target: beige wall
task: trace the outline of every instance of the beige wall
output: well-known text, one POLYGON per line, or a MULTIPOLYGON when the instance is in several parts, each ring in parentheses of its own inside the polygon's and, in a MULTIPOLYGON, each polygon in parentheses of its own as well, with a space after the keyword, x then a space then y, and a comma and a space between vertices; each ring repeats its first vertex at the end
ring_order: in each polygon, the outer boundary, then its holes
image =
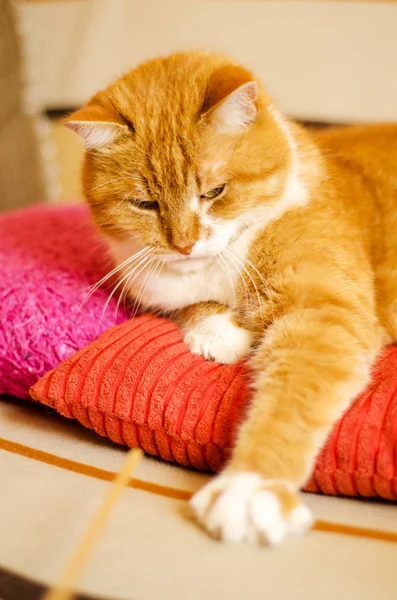
POLYGON ((344 121, 397 120, 397 4, 393 2, 351 2, 232 0, 54 0, 50 2, 29 2, 24 5, 24 16, 30 24, 32 50, 30 63, 35 72, 42 104, 51 108, 79 105, 98 89, 138 62, 151 56, 183 48, 202 47, 231 53, 256 71, 287 113, 302 119, 344 121))
MULTIPOLYGON (((286 112, 303 120, 350 121, 397 120, 397 2, 349 2, 236 0, 48 0, 26 2, 21 8, 25 23, 30 29, 28 55, 29 68, 35 79, 41 105, 46 108, 67 108, 82 104, 92 93, 138 62, 151 56, 184 48, 201 47, 229 52, 251 67, 260 75, 286 112)), ((81 198, 79 179, 82 149, 76 136, 55 120, 50 128, 56 144, 61 171, 62 199, 81 198)))

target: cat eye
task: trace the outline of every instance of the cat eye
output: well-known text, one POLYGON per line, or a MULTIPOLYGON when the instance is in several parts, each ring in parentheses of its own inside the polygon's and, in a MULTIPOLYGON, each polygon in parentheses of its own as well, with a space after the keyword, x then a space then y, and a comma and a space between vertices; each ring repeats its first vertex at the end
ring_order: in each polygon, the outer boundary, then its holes
POLYGON ((137 208, 144 210, 151 210, 149 211, 157 210, 158 206, 157 202, 153 201, 142 201, 134 199, 135 200, 130 200, 130 204, 131 204, 137 208))
POLYGON ((223 184, 223 185, 217 187, 200 196, 201 199, 212 199, 216 198, 222 194, 225 189, 226 185, 227 184, 223 184))

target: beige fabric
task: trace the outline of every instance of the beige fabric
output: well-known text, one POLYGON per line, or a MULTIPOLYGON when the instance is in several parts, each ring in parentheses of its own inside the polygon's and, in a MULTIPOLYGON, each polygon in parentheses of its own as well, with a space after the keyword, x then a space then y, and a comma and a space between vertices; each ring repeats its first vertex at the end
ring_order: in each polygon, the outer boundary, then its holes
POLYGON ((16 31, 15 17, 11 3, 7 0, 0 0, 0 210, 22 207, 45 197, 45 193, 39 147, 34 127, 33 116, 25 114, 22 97, 23 87, 21 71, 21 57, 18 37, 16 31))
MULTIPOLYGON (((145 458, 139 465, 130 484, 112 513, 79 586, 82 591, 95 597, 136 600, 203 600, 233 600, 274 598, 278 600, 323 599, 394 600, 397 596, 394 566, 397 553, 397 507, 391 504, 306 495, 305 499, 320 520, 315 531, 302 538, 291 538, 280 548, 270 550, 249 545, 226 546, 210 540, 186 517, 187 503, 185 499, 210 477, 145 458), (325 532, 326 527, 346 533, 325 532), (387 541, 383 532, 389 532, 387 541)), ((65 420, 41 407, 17 400, 1 399, 0 404, 0 506, 0 567, 46 584, 54 583, 104 497, 113 473, 119 470, 125 457, 125 449, 116 446, 71 421, 65 420)), ((0 598, 7 600, 12 596, 3 598, 0 579, 0 598)))

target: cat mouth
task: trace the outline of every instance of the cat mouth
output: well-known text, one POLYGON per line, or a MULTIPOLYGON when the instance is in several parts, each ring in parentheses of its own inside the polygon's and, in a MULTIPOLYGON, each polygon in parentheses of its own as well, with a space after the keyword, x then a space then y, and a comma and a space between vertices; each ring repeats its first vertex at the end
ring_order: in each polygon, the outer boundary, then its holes
POLYGON ((211 257, 207 255, 195 256, 186 256, 172 255, 170 256, 163 256, 162 259, 163 262, 168 264, 185 263, 189 262, 192 263, 199 261, 206 261, 210 259, 211 257))
POLYGON ((180 271, 194 271, 202 269, 207 266, 212 256, 201 255, 203 256, 174 256, 162 257, 163 264, 171 270, 180 271))

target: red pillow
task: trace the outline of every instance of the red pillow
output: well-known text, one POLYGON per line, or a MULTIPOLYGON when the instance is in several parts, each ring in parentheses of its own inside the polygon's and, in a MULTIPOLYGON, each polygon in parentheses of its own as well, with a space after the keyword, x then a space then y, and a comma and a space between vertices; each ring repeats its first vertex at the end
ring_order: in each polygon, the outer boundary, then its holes
MULTIPOLYGON (((45 375, 31 389, 32 398, 53 408, 66 417, 74 418, 101 435, 131 447, 140 446, 149 454, 199 469, 219 470, 230 453, 238 424, 243 418, 250 396, 249 383, 250 373, 243 361, 233 365, 217 365, 189 352, 176 325, 167 320, 145 315, 109 329, 98 339, 45 375)), ((380 496, 387 499, 397 500, 397 347, 391 346, 386 349, 375 367, 371 384, 356 400, 335 427, 319 456, 313 474, 304 489, 308 491, 355 496, 380 496)))

